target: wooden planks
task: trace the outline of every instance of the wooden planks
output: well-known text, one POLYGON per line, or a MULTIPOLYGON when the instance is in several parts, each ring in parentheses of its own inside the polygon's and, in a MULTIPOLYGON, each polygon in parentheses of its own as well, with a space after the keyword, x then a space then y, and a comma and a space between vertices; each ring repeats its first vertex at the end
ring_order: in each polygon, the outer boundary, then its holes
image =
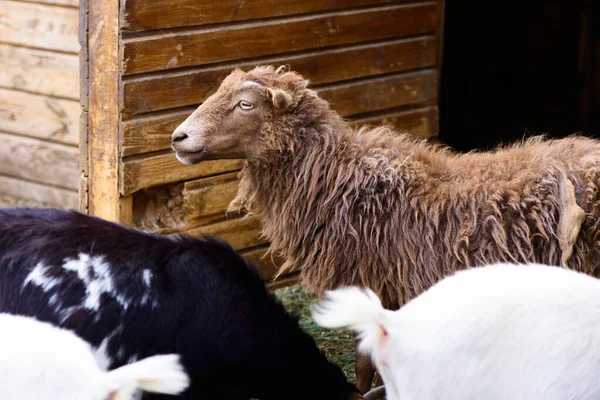
POLYGON ((79 7, 79 0, 20 0, 20 1, 36 3, 41 3, 53 5, 57 5, 68 6, 76 8, 79 7))
POLYGON ((15 89, 76 100, 79 100, 79 80, 78 75, 79 67, 78 56, 69 54, 57 53, 50 51, 33 49, 0 44, 0 87, 15 89))
POLYGON ((181 164, 176 158, 174 153, 152 155, 142 158, 125 159, 123 162, 123 178, 121 181, 121 194, 127 195, 143 188, 154 186, 167 183, 175 182, 214 175, 225 172, 239 170, 243 165, 244 160, 227 160, 207 161, 191 166, 181 164))
POLYGON ((382 77, 366 81, 355 81, 332 86, 318 90, 319 95, 330 103, 332 108, 336 110, 341 116, 348 116, 412 104, 419 104, 437 99, 437 74, 432 69, 413 73, 382 77))
POLYGON ((43 142, 38 140, 0 133, 0 174, 39 183, 47 184, 66 189, 77 190, 79 185, 78 152, 77 148, 54 143, 43 142))
POLYGON ((438 110, 436 106, 431 106, 401 111, 395 111, 359 119, 354 121, 354 126, 369 125, 373 126, 382 125, 388 125, 400 132, 408 133, 414 136, 422 138, 427 138, 437 136, 437 128, 438 110))
MULTIPOLYGON (((327 51, 319 51, 290 56, 282 55, 261 60, 260 64, 267 65, 289 64, 294 70, 300 73, 315 85, 359 78, 371 75, 383 74, 435 66, 437 51, 435 37, 429 36, 409 39, 356 45, 327 51)), ((158 75, 124 82, 124 117, 167 109, 200 104, 217 89, 223 79, 236 67, 247 69, 253 68, 258 62, 252 61, 206 68, 178 73, 158 75), (150 92, 153 96, 146 96, 150 92)))
POLYGON ((74 8, 60 7, 42 4, 0 0, 0 42, 4 43, 71 53, 78 53, 79 45, 77 38, 78 28, 78 10, 74 8))
POLYGON ((223 28, 213 28, 163 34, 126 40, 124 44, 124 75, 198 65, 272 54, 274 50, 282 53, 355 43, 403 36, 423 34, 436 31, 437 25, 437 4, 432 2, 327 13, 281 20, 273 20, 242 24, 223 28))
POLYGON ((76 146, 79 141, 78 131, 79 117, 81 110, 79 102, 70 100, 63 100, 12 90, 0 88, 0 130, 7 132, 19 134, 70 145, 76 146))
POLYGON ((393 0, 270 0, 256 1, 222 0, 218 1, 198 0, 177 0, 171 1, 149 0, 124 0, 124 11, 122 24, 124 29, 133 31, 180 27, 249 20, 253 19, 282 16, 361 6, 382 3, 388 3, 393 0), (162 18, 155 18, 158 14, 162 18))
POLYGON ((243 252, 243 255, 246 260, 255 265, 262 279, 267 280, 271 279, 278 273, 278 266, 283 265, 283 260, 275 255, 271 254, 266 254, 268 250, 268 246, 262 246, 243 252))
POLYGON ((0 193, 7 194, 16 197, 25 198, 41 205, 71 209, 78 209, 78 194, 76 191, 53 187, 10 177, 0 175, 0 193))
POLYGON ((261 235, 262 230, 261 219, 257 216, 249 216, 247 217, 228 220, 214 224, 186 230, 183 232, 194 236, 198 236, 205 234, 216 236, 226 241, 234 247, 239 250, 267 243, 261 235))
POLYGON ((198 221, 214 215, 224 215, 229 204, 234 198, 238 189, 238 183, 237 172, 225 174, 197 180, 186 182, 184 188, 184 200, 187 216, 189 222, 198 221))

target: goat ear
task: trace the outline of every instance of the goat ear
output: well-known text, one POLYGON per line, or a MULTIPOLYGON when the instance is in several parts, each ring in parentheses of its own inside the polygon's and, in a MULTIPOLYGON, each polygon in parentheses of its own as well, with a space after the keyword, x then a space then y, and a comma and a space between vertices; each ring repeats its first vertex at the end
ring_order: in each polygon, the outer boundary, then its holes
POLYGON ((277 73, 275 74, 280 74, 285 73, 290 71, 290 66, 286 64, 287 65, 282 65, 277 68, 275 72, 277 73))
POLYGON ((279 110, 285 110, 291 105, 292 101, 292 96, 282 90, 276 89, 267 88, 267 95, 269 99, 272 103, 275 108, 279 110))

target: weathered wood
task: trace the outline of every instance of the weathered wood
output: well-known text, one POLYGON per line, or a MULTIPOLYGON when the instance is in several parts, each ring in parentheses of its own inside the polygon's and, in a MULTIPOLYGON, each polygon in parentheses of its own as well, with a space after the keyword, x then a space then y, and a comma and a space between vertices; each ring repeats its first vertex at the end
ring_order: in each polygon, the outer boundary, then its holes
POLYGON ((298 17, 283 20, 263 21, 232 26, 164 34, 149 37, 133 38, 125 41, 123 61, 125 75, 137 73, 161 70, 268 55, 276 51, 280 53, 312 49, 396 37, 422 34, 434 32, 438 27, 436 3, 428 2, 408 5, 399 5, 298 17))
POLYGON ((169 153, 165 154, 151 155, 143 158, 124 159, 123 164, 123 178, 121 181, 121 194, 127 195, 143 188, 169 183, 193 179, 195 178, 215 175, 220 173, 238 170, 243 166, 243 160, 228 160, 206 161, 193 166, 184 165, 177 161, 174 153, 169 153))
POLYGON ((30 200, 43 206, 49 206, 70 209, 78 209, 78 195, 77 191, 70 190, 52 187, 11 177, 0 175, 0 193, 1 193, 30 200))
POLYGON ((79 45, 77 38, 78 26, 78 12, 77 8, 58 7, 42 4, 0 0, 0 41, 5 44, 12 44, 65 52, 78 53, 79 45))
POLYGON ((390 76, 369 80, 354 81, 349 83, 337 84, 318 90, 320 96, 329 102, 333 108, 342 116, 348 116, 397 107, 434 101, 438 95, 436 70, 426 70, 413 73, 390 76))
POLYGON ((130 80, 124 83, 124 116, 134 115, 167 109, 199 104, 217 89, 223 79, 236 67, 250 69, 258 64, 267 65, 289 64, 295 70, 311 81, 312 85, 316 85, 387 73, 397 72, 433 66, 436 62, 436 40, 432 35, 404 40, 394 40, 390 42, 362 44, 330 50, 321 50, 298 55, 270 57, 259 61, 244 62, 163 75, 159 75, 130 80))
POLYGON ((24 135, 71 145, 77 145, 79 141, 78 130, 79 124, 80 106, 77 101, 56 99, 9 89, 0 89, 0 130, 7 132, 24 135))
POLYGON ((58 53, 50 51, 18 47, 0 44, 0 87, 25 90, 31 92, 77 100, 79 99, 79 64, 77 55, 58 53))
POLYGON ((248 216, 250 217, 239 218, 225 221, 210 225, 195 228, 183 231, 184 233, 194 236, 200 236, 203 234, 209 234, 220 238, 239 250, 267 243, 261 235, 262 230, 260 217, 256 216, 248 216))
POLYGON ((53 5, 59 5, 75 7, 75 8, 79 7, 79 0, 18 0, 20 1, 37 3, 41 3, 53 5))
POLYGON ((238 189, 238 172, 234 172, 212 177, 186 182, 184 186, 184 203, 188 218, 188 221, 200 220, 209 216, 225 213, 229 204, 236 194, 238 189))
POLYGON ((119 1, 90 1, 88 7, 88 52, 89 62, 88 137, 87 158, 89 163, 88 192, 89 199, 88 210, 90 214, 114 221, 120 221, 121 214, 119 188, 119 111, 119 84, 120 80, 119 61, 119 1))
POLYGON ((179 0, 171 1, 149 0, 124 0, 123 28, 128 30, 135 31, 179 27, 248 20, 262 18, 275 17, 368 5, 382 3, 388 3, 393 0, 273 0, 251 1, 225 0, 216 1, 198 0, 179 0), (158 14, 162 18, 155 18, 158 14))
POLYGON ((277 274, 279 266, 283 265, 283 260, 279 257, 273 254, 267 254, 269 246, 268 245, 241 252, 246 260, 256 266, 260 276, 264 280, 270 280, 277 274))
POLYGON ((434 106, 405 111, 386 113, 379 115, 362 118, 353 121, 353 125, 357 126, 364 125, 378 126, 379 125, 388 125, 394 128, 400 132, 408 133, 417 137, 424 138, 434 137, 438 135, 438 109, 434 106))
MULTIPOLYGON (((437 86, 434 69, 412 73, 388 76, 372 79, 364 79, 353 81, 349 83, 326 86, 317 90, 323 98, 333 102, 333 106, 341 115, 348 117, 357 113, 365 113, 390 108, 432 101, 437 97, 437 86)), ((124 122, 124 133, 122 150, 124 155, 141 154, 156 151, 169 149, 172 131, 191 114, 194 108, 189 109, 130 120, 124 122)))
POLYGON ((0 174, 67 189, 77 190, 79 186, 78 150, 74 147, 6 134, 0 132, 0 174))

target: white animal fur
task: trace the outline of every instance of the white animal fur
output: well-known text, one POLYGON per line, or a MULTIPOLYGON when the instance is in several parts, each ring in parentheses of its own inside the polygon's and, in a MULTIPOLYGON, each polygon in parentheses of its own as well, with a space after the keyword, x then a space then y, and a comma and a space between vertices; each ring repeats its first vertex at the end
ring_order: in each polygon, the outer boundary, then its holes
POLYGON ((320 303, 313 312, 313 317, 319 325, 330 328, 349 327, 362 336, 361 350, 371 355, 385 383, 389 400, 482 400, 564 400, 568 399, 587 400, 600 399, 600 281, 586 275, 562 268, 534 264, 526 265, 497 264, 462 271, 441 281, 397 311, 384 310, 377 296, 372 291, 349 287, 327 292, 325 301, 320 303))
POLYGON ((109 399, 128 400, 136 389, 168 394, 179 394, 188 387, 189 379, 179 362, 179 355, 165 355, 150 357, 138 362, 107 372, 99 367, 88 344, 71 332, 28 317, 0 314, 0 400, 32 400, 36 399, 59 400, 104 400, 109 399))

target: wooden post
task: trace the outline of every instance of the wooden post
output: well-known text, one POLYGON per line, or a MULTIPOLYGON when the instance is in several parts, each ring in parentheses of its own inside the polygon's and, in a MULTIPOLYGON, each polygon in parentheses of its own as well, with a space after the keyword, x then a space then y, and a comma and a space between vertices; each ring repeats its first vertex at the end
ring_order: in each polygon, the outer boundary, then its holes
POLYGON ((87 42, 89 62, 87 154, 88 166, 88 213, 113 221, 120 221, 119 170, 119 96, 120 74, 119 47, 119 0, 93 0, 88 2, 88 25, 87 42))

